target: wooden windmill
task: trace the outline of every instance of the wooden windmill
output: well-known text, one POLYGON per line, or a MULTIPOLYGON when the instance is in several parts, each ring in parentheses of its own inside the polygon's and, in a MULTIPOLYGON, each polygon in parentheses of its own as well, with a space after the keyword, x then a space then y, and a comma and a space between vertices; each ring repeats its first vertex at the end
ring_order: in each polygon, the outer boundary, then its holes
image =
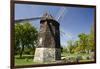
POLYGON ((55 20, 52 15, 47 13, 47 12, 42 15, 44 16, 35 18, 23 19, 15 20, 15 22, 18 22, 30 20, 35 20, 40 19, 40 28, 38 36, 38 46, 36 46, 35 55, 34 56, 34 60, 32 61, 37 62, 43 62, 41 63, 46 62, 50 62, 54 61, 61 60, 61 52, 60 37, 60 32, 59 28, 60 24, 57 22, 59 21, 56 21, 59 20, 62 15, 65 9, 63 9, 63 12, 60 13, 60 16, 58 16, 58 19, 56 20, 55 20))

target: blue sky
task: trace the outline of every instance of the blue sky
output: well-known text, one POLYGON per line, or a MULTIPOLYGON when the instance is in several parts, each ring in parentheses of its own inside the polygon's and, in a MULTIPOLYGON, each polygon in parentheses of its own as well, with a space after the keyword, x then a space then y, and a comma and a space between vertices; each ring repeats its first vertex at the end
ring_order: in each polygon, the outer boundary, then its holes
MULTIPOLYGON (((63 34, 62 32, 60 37, 61 39, 61 45, 67 46, 65 45, 67 45, 67 41, 70 40, 77 40, 78 38, 77 36, 79 35, 77 34, 84 33, 88 34, 90 31, 90 29, 94 21, 94 8, 90 8, 74 7, 66 7, 68 6, 64 7, 62 6, 58 6, 42 5, 37 5, 21 4, 16 4, 15 7, 15 19, 21 19, 35 17, 40 17, 45 13, 43 12, 48 12, 50 14, 56 19, 57 19, 57 16, 58 18, 60 11, 61 13, 64 8, 65 10, 62 16, 59 21, 60 25, 60 30, 64 32, 63 34)), ((40 23, 38 22, 41 20, 36 20, 31 22, 38 30, 39 28, 40 23)))

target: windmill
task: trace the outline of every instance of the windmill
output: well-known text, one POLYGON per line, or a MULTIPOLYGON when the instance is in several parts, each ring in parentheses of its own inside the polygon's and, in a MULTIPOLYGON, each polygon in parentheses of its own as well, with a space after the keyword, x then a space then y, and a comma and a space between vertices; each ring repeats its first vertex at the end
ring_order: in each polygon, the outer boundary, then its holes
POLYGON ((39 61, 37 62, 43 62, 41 63, 46 62, 50 62, 54 61, 61 60, 61 53, 60 38, 60 31, 59 27, 60 25, 58 21, 59 20, 60 20, 65 10, 65 9, 64 7, 62 11, 61 9, 58 17, 56 21, 52 15, 47 13, 47 12, 42 15, 44 16, 40 17, 31 18, 23 19, 19 19, 14 21, 17 23, 19 23, 23 21, 31 21, 40 19, 40 28, 38 36, 38 46, 36 46, 35 54, 33 62, 34 61, 35 62, 39 61))

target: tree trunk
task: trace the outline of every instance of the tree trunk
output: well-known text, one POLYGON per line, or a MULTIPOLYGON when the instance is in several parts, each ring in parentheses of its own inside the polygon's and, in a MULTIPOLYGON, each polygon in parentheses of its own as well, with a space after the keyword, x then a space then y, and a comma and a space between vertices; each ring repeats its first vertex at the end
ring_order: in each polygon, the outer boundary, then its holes
POLYGON ((22 45, 22 48, 20 54, 20 58, 22 58, 22 55, 24 51, 24 45, 22 45))

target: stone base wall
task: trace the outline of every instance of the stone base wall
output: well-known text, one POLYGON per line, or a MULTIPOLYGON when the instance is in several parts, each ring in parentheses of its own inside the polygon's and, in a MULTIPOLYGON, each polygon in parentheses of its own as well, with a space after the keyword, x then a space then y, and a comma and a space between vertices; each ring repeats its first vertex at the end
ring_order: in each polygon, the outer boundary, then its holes
POLYGON ((50 62, 58 60, 62 59, 61 58, 61 49, 59 48, 36 48, 34 59, 33 61, 35 62, 39 62, 43 63, 44 62, 50 62))

